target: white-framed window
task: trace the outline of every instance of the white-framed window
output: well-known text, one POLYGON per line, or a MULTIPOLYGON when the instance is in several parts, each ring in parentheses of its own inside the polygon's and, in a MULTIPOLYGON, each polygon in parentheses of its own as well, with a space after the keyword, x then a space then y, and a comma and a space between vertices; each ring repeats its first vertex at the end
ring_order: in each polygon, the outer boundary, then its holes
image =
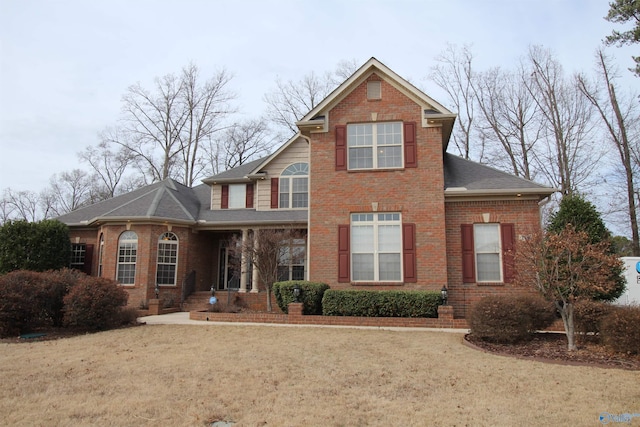
POLYGON ((99 245, 98 266, 98 277, 102 277, 103 260, 104 242, 104 236, 102 232, 100 235, 99 241, 99 245))
POLYGON ((71 249, 70 268, 74 269, 83 270, 85 264, 86 246, 83 242, 78 244, 72 244, 71 249))
POLYGON ((161 235, 158 241, 157 262, 156 283, 160 286, 175 286, 176 284, 178 249, 178 238, 173 232, 166 232, 161 235))
POLYGON ((229 184, 228 207, 230 209, 237 209, 246 207, 246 184, 229 184))
POLYGON ((308 183, 309 167, 308 163, 294 163, 285 169, 282 173, 279 180, 279 208, 308 208, 308 183))
POLYGON ((402 282, 402 226, 400 213, 359 213, 351 215, 351 275, 352 281, 383 282, 402 282))
POLYGON ((476 280, 479 282, 502 282, 501 247, 501 243, 500 224, 494 223, 486 224, 474 224, 474 245, 476 269, 476 280))
POLYGON ((366 169, 401 168, 403 165, 403 156, 402 143, 403 139, 402 128, 402 122, 383 122, 379 123, 374 123, 352 124, 347 125, 348 166, 349 170, 366 169))
POLYGON ((306 240, 303 238, 293 238, 280 248, 280 253, 278 263, 278 281, 299 280, 305 280, 305 266, 306 240))
POLYGON ((124 231, 119 238, 117 271, 116 275, 118 283, 125 285, 133 285, 135 282, 135 273, 137 257, 137 252, 138 238, 136 233, 132 231, 124 231))

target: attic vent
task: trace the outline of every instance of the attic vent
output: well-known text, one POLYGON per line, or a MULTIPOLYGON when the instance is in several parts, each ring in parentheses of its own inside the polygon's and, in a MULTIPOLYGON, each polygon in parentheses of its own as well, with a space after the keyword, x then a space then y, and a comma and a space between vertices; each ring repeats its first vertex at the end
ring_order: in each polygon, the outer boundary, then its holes
POLYGON ((367 99, 372 100, 376 100, 381 99, 381 81, 369 81, 367 84, 367 99))

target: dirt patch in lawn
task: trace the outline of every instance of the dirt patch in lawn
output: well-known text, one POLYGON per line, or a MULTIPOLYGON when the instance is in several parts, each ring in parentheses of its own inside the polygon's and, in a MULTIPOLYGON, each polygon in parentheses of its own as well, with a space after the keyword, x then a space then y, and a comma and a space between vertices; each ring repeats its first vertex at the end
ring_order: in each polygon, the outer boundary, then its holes
POLYGON ((531 341, 513 344, 497 344, 484 341, 470 334, 465 337, 465 342, 473 347, 492 353, 526 359, 571 365, 590 366, 636 370, 640 370, 640 355, 623 354, 610 351, 605 347, 592 340, 578 343, 578 351, 567 351, 567 340, 565 335, 560 333, 538 333, 531 341))

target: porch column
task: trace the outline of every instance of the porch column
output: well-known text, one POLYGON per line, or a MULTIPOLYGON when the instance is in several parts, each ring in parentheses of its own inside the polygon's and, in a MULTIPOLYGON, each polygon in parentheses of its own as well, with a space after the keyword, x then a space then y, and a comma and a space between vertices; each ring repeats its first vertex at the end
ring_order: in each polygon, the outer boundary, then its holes
MULTIPOLYGON (((244 249, 242 250, 241 263, 240 286, 239 293, 247 293, 247 275, 246 277, 248 261, 247 259, 247 255, 244 249)), ((247 241, 249 235, 248 233, 249 229, 242 229, 242 241, 244 246, 247 241)))
MULTIPOLYGON (((259 275, 258 270, 254 262, 252 265, 252 286, 251 293, 259 293, 259 275)), ((258 235, 260 231, 259 229, 253 229, 253 239, 254 250, 258 249, 259 242, 258 235)))

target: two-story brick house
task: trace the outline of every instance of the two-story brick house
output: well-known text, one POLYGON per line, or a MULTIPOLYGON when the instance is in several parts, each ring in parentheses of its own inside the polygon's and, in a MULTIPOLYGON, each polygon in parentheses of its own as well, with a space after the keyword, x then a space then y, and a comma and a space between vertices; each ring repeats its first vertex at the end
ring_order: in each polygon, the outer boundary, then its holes
POLYGON ((513 255, 517 239, 540 227, 539 203, 555 190, 446 153, 456 116, 373 57, 296 124, 300 132, 269 156, 206 179, 199 186, 188 188, 169 179, 59 217, 70 226, 75 265, 95 274, 116 279, 129 290, 131 305, 152 298, 157 287, 165 295, 172 293, 178 297, 189 282, 198 290, 219 289, 235 286, 245 295, 262 295, 256 271, 243 261, 240 274, 232 272, 227 245, 234 234, 248 240, 265 228, 296 228, 306 233, 306 238, 290 242, 290 253, 305 253, 304 257, 282 257, 281 278, 322 281, 334 288, 439 290, 446 285, 457 316, 463 317, 469 304, 484 294, 523 292, 511 283, 517 267, 513 255))

